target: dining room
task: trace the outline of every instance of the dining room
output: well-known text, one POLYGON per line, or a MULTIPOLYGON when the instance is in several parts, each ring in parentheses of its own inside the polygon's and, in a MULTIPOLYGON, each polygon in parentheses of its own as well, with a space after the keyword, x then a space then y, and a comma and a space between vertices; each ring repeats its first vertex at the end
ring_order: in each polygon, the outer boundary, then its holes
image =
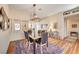
POLYGON ((68 10, 71 10, 75 8, 78 8, 79 11, 78 5, 64 4, 9 4, 3 5, 5 4, 1 5, 0 4, 1 9, 0 7, 0 32, 1 32, 0 36, 1 42, 0 40, 1 46, 0 53, 5 54, 61 54, 65 53, 63 54, 69 53, 67 54, 72 53, 70 54, 75 53, 79 53, 79 51, 77 49, 79 48, 78 46, 79 44, 77 40, 76 44, 74 43, 70 43, 67 39, 67 41, 64 39, 67 35, 65 30, 66 28, 64 20, 64 12, 68 10), (72 51, 72 48, 71 49, 69 48, 72 47, 73 47, 73 49, 72 51), (66 47, 64 46, 69 45, 66 47), (75 49, 75 52, 72 52, 74 51, 75 49))

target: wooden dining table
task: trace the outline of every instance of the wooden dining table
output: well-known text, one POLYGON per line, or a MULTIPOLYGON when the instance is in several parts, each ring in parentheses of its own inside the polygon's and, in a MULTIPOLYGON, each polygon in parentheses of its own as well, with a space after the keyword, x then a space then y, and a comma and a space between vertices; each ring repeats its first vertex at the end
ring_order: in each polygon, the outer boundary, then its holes
POLYGON ((35 37, 31 35, 28 36, 33 40, 33 53, 36 54, 36 40, 41 39, 41 36, 35 36, 35 37))

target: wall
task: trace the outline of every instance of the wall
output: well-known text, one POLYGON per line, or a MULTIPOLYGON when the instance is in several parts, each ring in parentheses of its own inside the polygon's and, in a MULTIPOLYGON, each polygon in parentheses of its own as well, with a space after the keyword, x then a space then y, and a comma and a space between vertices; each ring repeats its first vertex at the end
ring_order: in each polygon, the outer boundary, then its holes
POLYGON ((59 34, 61 39, 64 39, 66 36, 66 30, 65 21, 63 15, 63 13, 56 14, 59 16, 57 16, 58 24, 58 28, 59 34))
POLYGON ((57 15, 53 15, 49 16, 45 18, 44 17, 40 23, 44 24, 48 24, 49 28, 48 26, 48 32, 50 27, 50 25, 53 29, 53 25, 55 22, 59 22, 57 20, 57 15))
POLYGON ((1 8, 3 6, 6 13, 8 17, 9 18, 10 18, 11 23, 10 24, 10 28, 8 30, 4 31, 1 31, 0 29, 0 53, 4 53, 4 55, 7 51, 8 46, 10 41, 14 40, 18 40, 24 38, 24 34, 22 30, 18 32, 14 31, 14 23, 17 22, 13 19, 18 19, 20 24, 21 19, 22 20, 29 20, 30 17, 29 16, 27 12, 25 11, 13 9, 9 8, 9 6, 5 4, 4 5, 0 5, 1 8), (13 30, 12 31, 12 29, 13 29, 13 30))
MULTIPOLYGON (((23 28, 22 24, 25 23, 27 24, 27 20, 26 22, 20 21, 19 20, 17 21, 13 19, 12 20, 11 27, 12 27, 11 31, 10 40, 11 41, 23 39, 25 38, 24 35, 23 29, 21 28, 23 28), (15 31, 15 25, 13 24, 18 23, 20 24, 20 30, 19 31, 15 31)), ((26 29, 27 29, 27 28, 26 27, 26 29)))
MULTIPOLYGON (((8 47, 9 41, 10 29, 9 27, 9 29, 5 31, 1 31, 0 29, 0 53, 6 53, 6 51, 8 47)), ((8 5, 1 5, 0 3, 0 7, 4 7, 5 13, 6 11, 7 16, 9 16, 9 10, 8 5)))
POLYGON ((71 31, 78 32, 79 34, 79 18, 78 20, 72 19, 67 19, 67 30, 68 36, 71 31), (77 24, 77 28, 72 28, 72 24, 77 24))
MULTIPOLYGON (((59 31, 59 35, 62 40, 66 35, 65 28, 64 18, 63 17, 63 13, 61 12, 62 13, 58 13, 45 18, 40 22, 43 23, 47 23, 50 27, 50 25, 55 23, 56 21, 58 24, 58 29, 57 30, 59 31)), ((53 28, 53 25, 52 26, 53 28)))
POLYGON ((12 32, 10 38, 11 41, 16 40, 22 39, 26 37, 24 37, 24 31, 23 33, 22 26, 23 22, 26 22, 27 25, 27 20, 31 19, 30 18, 28 12, 23 10, 19 10, 11 8, 10 9, 10 14, 9 18, 11 19, 11 23, 12 29, 11 30, 12 32), (20 23, 21 27, 21 30, 19 31, 15 31, 15 27, 14 24, 16 23, 20 23))

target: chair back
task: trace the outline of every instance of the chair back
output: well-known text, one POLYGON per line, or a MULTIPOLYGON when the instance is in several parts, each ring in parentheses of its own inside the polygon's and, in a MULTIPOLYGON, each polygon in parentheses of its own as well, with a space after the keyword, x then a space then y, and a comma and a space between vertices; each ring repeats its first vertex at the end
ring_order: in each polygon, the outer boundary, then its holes
POLYGON ((44 44, 48 42, 48 34, 49 33, 46 32, 42 33, 42 36, 41 43, 44 44))
POLYGON ((26 32, 24 31, 25 38, 28 40, 29 40, 29 36, 28 32, 26 32))

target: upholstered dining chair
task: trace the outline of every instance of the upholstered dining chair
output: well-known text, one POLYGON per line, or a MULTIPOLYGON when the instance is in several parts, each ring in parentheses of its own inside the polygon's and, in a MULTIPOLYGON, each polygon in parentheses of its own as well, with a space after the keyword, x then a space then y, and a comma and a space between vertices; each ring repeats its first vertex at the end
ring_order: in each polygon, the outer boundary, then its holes
POLYGON ((28 32, 25 32, 24 30, 25 40, 26 38, 29 42, 29 36, 28 32))
POLYGON ((30 50, 30 46, 32 43, 32 41, 30 37, 29 38, 29 33, 24 31, 25 37, 27 39, 29 48, 30 50))
POLYGON ((43 46, 46 46, 46 50, 48 46, 48 34, 49 33, 45 32, 43 34, 42 32, 41 44, 40 43, 41 49, 40 48, 41 52, 41 55, 43 53, 42 48, 43 50, 43 46))

